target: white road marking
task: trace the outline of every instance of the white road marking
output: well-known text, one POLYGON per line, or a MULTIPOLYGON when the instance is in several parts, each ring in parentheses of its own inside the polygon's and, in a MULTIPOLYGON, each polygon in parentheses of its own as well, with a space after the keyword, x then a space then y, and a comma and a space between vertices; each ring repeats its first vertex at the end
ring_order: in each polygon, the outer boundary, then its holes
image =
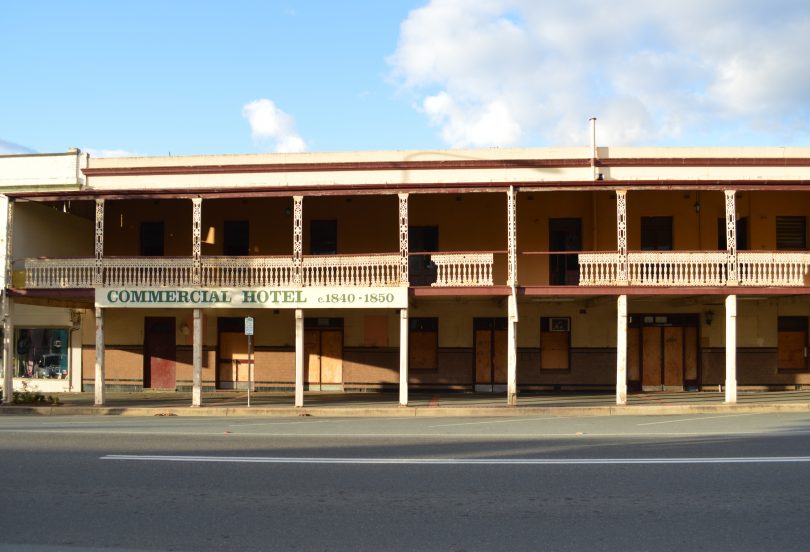
POLYGON ((488 421, 466 422, 446 424, 442 424, 427 426, 431 428, 444 427, 463 426, 470 425, 493 424, 499 423, 522 422, 526 421, 549 420, 566 419, 575 418, 572 416, 554 416, 550 417, 542 417, 520 418, 515 418, 503 419, 488 421))
POLYGON ((676 458, 517 458, 513 459, 497 458, 493 459, 425 458, 328 458, 306 457, 261 457, 239 456, 182 456, 160 455, 108 455, 99 458, 103 460, 186 462, 229 463, 311 464, 332 464, 355 465, 380 464, 395 465, 627 465, 650 464, 740 464, 763 463, 810 463, 810 456, 768 457, 712 457, 702 458, 698 457, 676 458))
POLYGON ((637 426, 645 426, 672 423, 694 421, 699 421, 713 419, 735 417, 749 416, 758 414, 760 413, 745 413, 741 414, 736 414, 702 417, 695 415, 694 417, 681 419, 660 421, 656 422, 652 422, 637 424, 637 426))

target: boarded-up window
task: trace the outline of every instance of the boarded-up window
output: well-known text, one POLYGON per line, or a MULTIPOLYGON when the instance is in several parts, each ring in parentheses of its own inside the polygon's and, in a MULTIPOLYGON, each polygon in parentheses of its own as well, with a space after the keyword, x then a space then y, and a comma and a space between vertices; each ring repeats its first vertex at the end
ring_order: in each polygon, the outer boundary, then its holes
POLYGON ((366 347, 388 347, 389 343, 388 321, 388 317, 384 315, 373 315, 364 317, 364 343, 366 347))
POLYGON ((568 370, 570 367, 570 318, 564 317, 543 317, 541 320, 541 360, 540 367, 544 370, 568 370))
POLYGON ((801 250, 806 249, 806 221, 804 216, 776 216, 776 246, 778 250, 801 250))
POLYGON ((438 318, 411 318, 409 321, 409 370, 438 370, 438 318))

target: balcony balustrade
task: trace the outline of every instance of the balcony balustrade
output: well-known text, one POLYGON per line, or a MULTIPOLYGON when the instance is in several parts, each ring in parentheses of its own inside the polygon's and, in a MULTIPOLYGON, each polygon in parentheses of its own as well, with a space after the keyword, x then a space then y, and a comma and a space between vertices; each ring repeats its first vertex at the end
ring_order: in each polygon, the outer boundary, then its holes
MULTIPOLYGON (((671 286, 680 287, 725 286, 728 282, 728 259, 725 252, 645 251, 627 253, 627 281, 619 281, 619 255, 615 252, 592 252, 578 254, 580 286, 671 286)), ((365 255, 304 256, 301 267, 301 285, 331 287, 351 286, 382 287, 405 285, 401 280, 401 257, 396 254, 365 255)), ((296 286, 295 265, 292 256, 272 257, 202 257, 200 285, 214 287, 296 286)), ((101 263, 103 286, 154 287, 193 285, 194 265, 191 257, 105 257, 101 263)), ((810 252, 741 251, 737 254, 739 286, 807 286, 810 272, 810 252)), ((25 288, 93 288, 96 264, 93 258, 24 259, 25 288)), ((472 287, 493 285, 493 253, 449 253, 428 255, 436 267, 435 287, 472 287)))
POLYGON ((320 287, 339 286, 390 287, 401 285, 401 260, 399 254, 380 254, 378 255, 340 255, 303 257, 302 262, 302 278, 304 286, 316 286, 320 287))
POLYGON ((810 252, 775 252, 753 251, 738 251, 738 266, 739 284, 745 286, 801 286, 806 285, 807 276, 810 271, 810 252))
POLYGON ((201 275, 202 285, 213 287, 236 287, 240 286, 259 287, 281 287, 294 285, 295 268, 292 256, 264 257, 236 256, 213 256, 211 257, 203 257, 201 261, 201 275))
POLYGON ((436 281, 430 285, 437 287, 493 286, 493 271, 494 257, 493 253, 450 253, 448 254, 434 254, 430 256, 432 262, 436 265, 437 271, 436 281))

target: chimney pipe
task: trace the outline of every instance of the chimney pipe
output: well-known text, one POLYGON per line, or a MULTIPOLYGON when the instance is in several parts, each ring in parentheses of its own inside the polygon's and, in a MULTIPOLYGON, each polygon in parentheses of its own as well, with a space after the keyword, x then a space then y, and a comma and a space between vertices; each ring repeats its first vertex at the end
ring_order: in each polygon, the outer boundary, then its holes
POLYGON ((596 118, 592 116, 589 120, 590 124, 590 137, 591 159, 592 177, 593 181, 601 180, 600 176, 597 171, 596 161, 597 157, 596 134, 596 118))

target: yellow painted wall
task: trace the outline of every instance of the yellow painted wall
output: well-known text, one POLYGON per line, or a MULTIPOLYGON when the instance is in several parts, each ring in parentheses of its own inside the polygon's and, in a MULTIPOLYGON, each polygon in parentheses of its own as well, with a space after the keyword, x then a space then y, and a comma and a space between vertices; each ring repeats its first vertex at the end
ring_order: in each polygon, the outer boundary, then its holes
POLYGON ((164 222, 164 255, 169 256, 192 256, 192 200, 178 200, 156 199, 154 200, 111 200, 105 202, 104 239, 104 255, 109 256, 138 256, 140 252, 140 222, 164 222))

